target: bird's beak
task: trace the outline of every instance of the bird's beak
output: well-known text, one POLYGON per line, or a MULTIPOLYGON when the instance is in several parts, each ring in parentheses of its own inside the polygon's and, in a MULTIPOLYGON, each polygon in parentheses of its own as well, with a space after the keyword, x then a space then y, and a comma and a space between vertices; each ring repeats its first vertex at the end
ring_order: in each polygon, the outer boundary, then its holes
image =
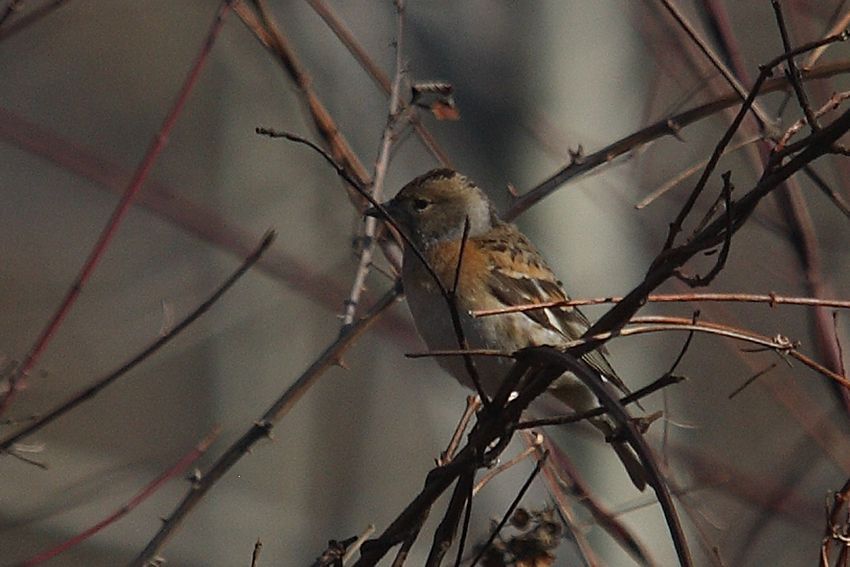
MULTIPOLYGON (((380 219, 385 217, 385 213, 377 207, 373 206, 366 209, 363 213, 364 216, 380 219)), ((380 205, 385 211, 390 212, 392 208, 392 201, 388 201, 380 205)))

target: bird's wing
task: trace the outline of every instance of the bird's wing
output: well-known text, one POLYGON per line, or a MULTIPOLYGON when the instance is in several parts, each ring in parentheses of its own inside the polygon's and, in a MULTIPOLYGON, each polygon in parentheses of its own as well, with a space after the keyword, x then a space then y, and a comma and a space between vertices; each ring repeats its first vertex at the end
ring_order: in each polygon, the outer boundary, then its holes
MULTIPOLYGON (((565 301, 568 297, 561 284, 528 239, 510 224, 500 232, 478 243, 489 248, 491 257, 502 256, 491 264, 489 283, 493 295, 506 306, 565 301)), ((577 307, 553 307, 527 311, 522 314, 547 329, 559 334, 567 340, 579 339, 591 325, 585 315, 577 307)), ((624 393, 630 392, 604 356, 604 347, 585 354, 582 359, 624 393)))

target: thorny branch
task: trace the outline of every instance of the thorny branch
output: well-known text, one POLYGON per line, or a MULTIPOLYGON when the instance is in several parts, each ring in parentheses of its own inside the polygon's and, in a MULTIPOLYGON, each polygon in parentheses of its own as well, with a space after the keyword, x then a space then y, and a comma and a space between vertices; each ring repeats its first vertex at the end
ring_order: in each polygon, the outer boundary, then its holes
MULTIPOLYGON (((592 326, 582 339, 593 339, 569 349, 557 355, 579 357, 596 348, 622 329, 624 325, 644 303, 650 292, 666 280, 695 255, 724 241, 743 224, 761 200, 787 178, 815 159, 831 152, 833 143, 850 129, 850 110, 829 124, 806 138, 807 143, 799 148, 799 152, 787 161, 774 160, 754 187, 736 202, 730 204, 723 217, 708 224, 684 244, 674 246, 668 237, 669 244, 655 260, 643 281, 592 326), (600 333, 611 335, 597 339, 600 333)), ((641 457, 642 462, 650 473, 650 481, 662 505, 680 562, 684 565, 692 564, 675 508, 655 462, 641 436, 623 408, 600 383, 587 379, 586 383, 609 410, 613 410, 616 423, 628 432, 628 440, 641 457)), ((436 496, 431 490, 441 493, 448 486, 432 485, 423 492, 379 539, 381 545, 370 546, 368 554, 366 548, 359 564, 371 565, 399 540, 397 532, 413 518, 421 517, 421 509, 428 509, 436 496)), ((561 372, 549 370, 545 386, 536 393, 541 392, 561 372)), ((734 130, 730 129, 715 151, 718 155, 734 130)), ((553 352, 544 350, 540 353, 551 355, 550 362, 554 365, 565 360, 557 358, 553 352)), ((686 206, 677 218, 678 223, 682 222, 691 208, 686 206)), ((747 98, 750 105, 754 97, 755 87, 747 98)), ((537 384, 542 381, 539 377, 530 383, 537 384)), ((522 393, 512 404, 524 398, 522 393)), ((778 58, 772 64, 777 64, 782 59, 778 58)), ((747 110, 743 106, 740 115, 747 110)), ((671 234, 679 232, 671 228, 671 234)), ((707 169, 714 169, 710 163, 707 169)), ((579 374, 584 379, 589 377, 579 374)))
POLYGON ((315 361, 269 408, 248 430, 219 457, 209 470, 198 479, 177 507, 168 518, 154 537, 132 563, 133 567, 144 567, 150 559, 154 557, 181 525, 186 516, 190 513, 206 494, 259 440, 269 437, 274 427, 295 405, 326 370, 338 361, 346 350, 375 323, 386 310, 400 298, 400 291, 397 287, 391 289, 380 298, 367 314, 345 330, 315 361))
MULTIPOLYGON (((585 336, 565 343, 563 348, 574 349, 586 352, 611 339, 650 333, 677 331, 697 332, 721 336, 749 343, 765 350, 772 350, 780 354, 790 356, 817 372, 830 379, 843 388, 850 389, 850 379, 828 368, 798 351, 796 343, 781 335, 769 337, 758 334, 752 331, 721 324, 678 317, 645 316, 632 318, 620 329, 585 336)), ((455 350, 407 354, 410 358, 444 356, 461 356, 465 354, 473 354, 477 356, 493 356, 515 358, 515 355, 494 350, 480 349, 471 351, 455 350)), ((631 397, 627 397, 623 400, 633 401, 631 397)))
MULTIPOLYGON (((324 21, 357 61, 387 96, 392 96, 392 83, 385 73, 374 61, 356 39, 353 34, 336 15, 328 4, 323 0, 308 0, 309 4, 324 21)), ((443 148, 438 143, 416 114, 410 114, 409 117, 415 130, 423 144, 437 161, 444 167, 451 167, 450 159, 443 148)), ((407 107, 406 101, 402 101, 402 109, 407 107)))
MULTIPOLYGON (((782 305, 817 306, 844 309, 850 309, 850 300, 824 299, 818 298, 785 296, 774 293, 764 294, 732 293, 690 293, 688 294, 650 294, 645 300, 650 303, 687 302, 732 302, 765 303, 772 307, 782 305)), ((496 309, 473 311, 472 315, 476 317, 483 317, 506 313, 521 312, 560 306, 566 307, 594 305, 621 302, 623 296, 609 296, 611 297, 584 298, 520 305, 496 309)))
POLYGON ((171 467, 145 486, 131 499, 117 510, 91 527, 71 538, 23 562, 23 566, 28 567, 40 564, 62 553, 84 541, 125 516, 152 495, 167 482, 181 474, 193 463, 204 454, 220 434, 220 427, 216 426, 211 432, 198 442, 196 446, 171 467))
MULTIPOLYGON (((403 43, 404 8, 402 2, 397 2, 397 29, 395 45, 396 55, 396 70, 391 90, 387 123, 384 129, 376 162, 371 190, 372 197, 377 201, 381 201, 386 174, 393 145, 397 138, 399 128, 404 126, 404 122, 400 120, 401 99, 400 92, 404 76, 403 43)), ((346 301, 343 316, 343 326, 350 325, 354 319, 355 314, 371 265, 375 246, 374 242, 377 224, 377 218, 367 216, 363 230, 360 257, 349 297, 346 301)))
MULTIPOLYGON (((681 129, 705 117, 735 105, 740 99, 736 92, 723 97, 658 121, 597 151, 572 160, 569 164, 513 201, 509 210, 505 216, 506 220, 512 220, 555 191, 571 179, 597 168, 638 147, 664 136, 676 136, 681 129)), ((822 46, 846 40, 848 35, 842 32, 799 47, 793 51, 798 54, 822 46)), ((786 77, 770 80, 765 79, 758 90, 762 94, 787 88, 788 84, 786 77)), ((818 77, 813 70, 802 73, 804 80, 810 80, 818 77)), ((767 64, 774 67, 786 59, 787 53, 767 64)), ((822 66, 824 72, 827 66, 822 66)))
MULTIPOLYGON (((837 138, 833 132, 820 138, 814 136, 822 132, 817 132, 794 146, 791 151, 785 154, 774 164, 771 172, 765 171, 765 175, 756 187, 752 190, 751 194, 758 190, 759 195, 750 199, 745 205, 740 205, 741 201, 734 203, 735 206, 733 211, 731 199, 727 200, 727 205, 723 219, 718 219, 700 231, 700 234, 694 235, 694 239, 700 237, 703 239, 699 244, 695 245, 686 244, 677 248, 672 246, 672 240, 669 248, 670 256, 663 258, 659 257, 659 262, 652 267, 662 272, 667 272, 664 276, 664 280, 672 274, 675 274, 679 267, 695 254, 697 250, 704 250, 709 247, 717 245, 719 242, 723 242, 725 248, 730 240, 733 232, 738 229, 755 206, 759 199, 769 192, 775 185, 771 185, 775 179, 779 179, 786 178, 796 171, 800 169, 799 164, 800 161, 808 162, 830 151, 834 151, 834 146, 832 146, 837 138), (829 150, 820 149, 810 152, 808 151, 814 146, 821 146, 832 136, 829 150), (783 166, 781 161, 786 158, 790 158, 790 161, 783 166), (723 221, 727 224, 723 226, 718 225, 718 221, 723 221), (667 270, 667 266, 677 265, 671 270, 667 270), (792 153, 800 152, 796 156, 792 157, 792 153), (794 160, 798 160, 796 164, 794 160)), ((537 389, 544 390, 549 380, 549 383, 557 375, 552 372, 538 372, 538 376, 529 382, 537 389)), ((516 421, 501 424, 504 429, 501 431, 497 431, 497 437, 492 440, 501 440, 505 437, 505 433, 510 431, 517 426, 516 421)), ((660 282, 652 284, 661 276, 655 276, 654 280, 648 274, 642 285, 644 288, 640 293, 645 293, 647 289, 655 288, 660 282)), ((605 325, 597 324, 603 329, 607 328, 614 329, 617 325, 616 318, 612 316, 607 320, 605 325)), ((595 344, 591 339, 585 344, 596 346, 603 340, 598 338, 602 335, 595 335, 592 339, 596 340, 595 344)), ((261 425, 261 429, 267 434, 271 427, 270 423, 264 421, 261 425)), ((685 543, 676 541, 678 547, 681 555, 685 543)), ((571 361, 562 359, 554 365, 562 364, 569 365, 571 361)), ((534 397, 531 393, 523 399, 523 402, 529 402, 534 397)), ((626 297, 623 303, 628 304, 628 301, 634 299, 633 294, 626 297)), ((628 307, 622 308, 619 314, 621 317, 623 312, 628 311, 628 307)), ((783 56, 791 62, 792 56, 787 54, 783 56)), ((637 434, 634 441, 639 445, 640 438, 637 434)), ((494 456, 492 451, 483 455, 490 457, 494 456)), ((525 370, 522 361, 516 365, 525 370)), ((583 345, 577 345, 576 350, 580 352, 583 345)), ((844 129, 839 136, 847 129, 847 124, 842 124, 844 129)), ((809 120, 815 130, 815 120, 809 120)), ((461 471, 459 475, 465 474, 468 475, 469 471, 461 471)), ((608 402, 617 407, 616 400, 608 402)), ((516 420, 523 409, 519 409, 519 413, 514 416, 516 420)), ((831 125, 824 128, 823 131, 828 131, 831 125)), ((528 356, 533 358, 535 353, 529 353, 528 356)), ((491 445, 484 445, 483 448, 485 449, 491 445)), ((257 1, 257 5, 260 6, 262 2, 257 1)), ((452 465, 447 465, 441 469, 447 468, 452 465)), ((662 482, 659 475, 658 483, 662 482)), ((222 472, 231 466, 228 465, 222 472)), ((172 516, 172 521, 177 515, 172 516)), ((461 456, 465 452, 461 450, 461 456)), ((618 305, 612 312, 617 310, 618 305)), ((218 480, 214 478, 211 482, 218 480)), ((838 118, 837 122, 843 118, 838 118)), ((547 357, 551 354, 547 352, 547 357)), ((647 459, 651 462, 653 459, 647 459)), ((674 532, 674 541, 676 536, 674 532)), ((481 458, 480 454, 477 458, 481 458)), ((215 475, 207 475, 212 477, 215 475)))

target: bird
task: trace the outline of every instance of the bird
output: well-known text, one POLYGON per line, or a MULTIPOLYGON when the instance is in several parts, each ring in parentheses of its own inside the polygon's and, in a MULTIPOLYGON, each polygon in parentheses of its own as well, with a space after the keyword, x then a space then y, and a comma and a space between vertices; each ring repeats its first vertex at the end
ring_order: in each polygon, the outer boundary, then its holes
MULTIPOLYGON (((552 307, 536 310, 475 317, 472 312, 522 305, 568 300, 563 286, 531 241, 513 224, 502 220, 485 192, 469 178, 452 169, 438 168, 416 177, 380 208, 372 207, 364 214, 379 218, 386 213, 405 237, 401 276, 405 297, 418 333, 430 351, 458 349, 458 339, 444 291, 454 290, 458 314, 465 339, 470 349, 493 349, 511 354, 526 347, 547 345, 557 347, 582 336, 591 323, 577 307, 552 307)), ((598 407, 597 399, 590 389, 574 374, 566 372, 552 383, 546 392, 578 413, 598 407)), ((610 442, 635 486, 642 491, 646 485, 645 470, 634 452, 624 441, 616 439, 616 425, 606 414, 589 420, 610 442)), ((474 357, 483 391, 489 396, 494 395, 513 361, 497 357, 474 357)), ((629 392, 600 348, 582 356, 581 360, 606 381, 624 392, 629 392)), ((440 365, 463 385, 474 390, 474 383, 462 357, 436 357, 440 365)))

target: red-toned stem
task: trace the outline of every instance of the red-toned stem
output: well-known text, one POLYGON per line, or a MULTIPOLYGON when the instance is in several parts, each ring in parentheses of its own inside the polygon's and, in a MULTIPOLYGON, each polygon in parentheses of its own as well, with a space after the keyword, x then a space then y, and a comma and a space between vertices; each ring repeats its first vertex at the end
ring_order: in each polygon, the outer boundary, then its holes
POLYGON ((8 388, 0 403, 0 416, 9 407, 24 379, 35 366, 46 348, 68 314, 102 258, 155 162, 167 143, 168 138, 197 81, 223 23, 223 18, 231 6, 231 0, 224 0, 221 4, 200 51, 160 129, 154 137, 146 153, 137 168, 129 184, 85 262, 78 276, 67 292, 61 304, 55 312, 25 357, 23 362, 9 379, 8 388))
MULTIPOLYGON (((779 295, 771 292, 767 294, 733 293, 697 293, 675 294, 653 294, 648 296, 646 301, 662 303, 671 302, 733 302, 766 303, 772 307, 776 305, 789 305, 816 306, 830 308, 850 309, 850 300, 828 299, 813 297, 793 297, 779 295)), ((530 311, 552 307, 563 307, 593 305, 619 302, 624 298, 620 296, 574 299, 562 301, 520 305, 496 309, 475 311, 471 314, 476 317, 482 317, 508 313, 530 311)))
POLYGON ((22 567, 29 567, 40 564, 64 552, 89 538, 126 515, 159 489, 166 482, 180 475, 193 463, 204 454, 220 433, 220 427, 216 426, 213 430, 175 464, 143 488, 130 500, 113 513, 86 530, 54 547, 38 554, 22 563, 22 567))

